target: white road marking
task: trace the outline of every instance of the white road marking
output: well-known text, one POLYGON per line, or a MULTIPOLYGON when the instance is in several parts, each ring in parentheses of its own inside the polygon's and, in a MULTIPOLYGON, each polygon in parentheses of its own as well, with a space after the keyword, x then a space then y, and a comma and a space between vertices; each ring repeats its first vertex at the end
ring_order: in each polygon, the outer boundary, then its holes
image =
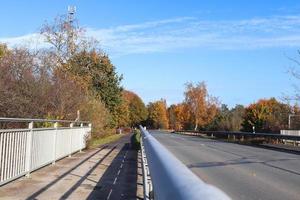
POLYGON ((112 189, 111 189, 107 197, 107 200, 109 200, 112 192, 112 189))
POLYGON ((115 177, 113 184, 115 185, 116 182, 118 178, 119 177, 115 177))

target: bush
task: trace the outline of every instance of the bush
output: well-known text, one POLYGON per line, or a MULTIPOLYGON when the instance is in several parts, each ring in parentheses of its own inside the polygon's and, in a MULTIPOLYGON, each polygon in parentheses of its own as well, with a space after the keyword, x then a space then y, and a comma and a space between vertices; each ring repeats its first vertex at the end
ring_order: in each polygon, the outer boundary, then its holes
POLYGON ((134 130, 134 133, 131 137, 131 145, 132 149, 139 150, 140 150, 140 144, 141 134, 139 130, 134 130))

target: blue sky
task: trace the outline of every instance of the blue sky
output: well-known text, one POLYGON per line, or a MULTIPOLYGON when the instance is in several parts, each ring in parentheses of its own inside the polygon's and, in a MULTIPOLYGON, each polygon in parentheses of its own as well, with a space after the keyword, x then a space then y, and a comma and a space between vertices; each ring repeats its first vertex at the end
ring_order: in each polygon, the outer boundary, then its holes
POLYGON ((237 0, 178 1, 156 0, 147 1, 137 0, 116 1, 112 0, 69 1, 57 0, 49 1, 2 1, 0 9, 0 41, 9 43, 11 46, 28 44, 45 20, 51 21, 56 15, 65 13, 68 5, 74 5, 78 8, 76 15, 82 26, 86 28, 87 34, 98 39, 103 49, 108 52, 119 73, 125 75, 122 83, 124 87, 137 93, 147 102, 165 98, 169 104, 183 101, 184 84, 189 81, 195 82, 206 81, 210 94, 219 97, 220 101, 229 105, 242 104, 246 105, 260 98, 280 97, 293 94, 293 84, 297 83, 287 72, 290 67, 296 66, 289 58, 300 58, 297 54, 300 44, 300 2, 285 0, 266 0, 262 1, 254 0, 249 1, 237 0))

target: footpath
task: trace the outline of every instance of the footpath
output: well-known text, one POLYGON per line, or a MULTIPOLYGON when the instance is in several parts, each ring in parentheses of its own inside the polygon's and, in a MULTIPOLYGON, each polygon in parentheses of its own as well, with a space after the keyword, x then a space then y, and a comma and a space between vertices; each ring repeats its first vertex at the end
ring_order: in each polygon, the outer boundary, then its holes
POLYGON ((140 162, 140 154, 130 148, 130 135, 125 135, 117 141, 97 148, 80 152, 56 162, 56 165, 49 165, 32 173, 29 178, 23 177, 0 187, 0 199, 10 200, 31 199, 47 200, 66 199, 76 200, 89 199, 101 200, 142 199, 143 196, 142 173, 140 162))

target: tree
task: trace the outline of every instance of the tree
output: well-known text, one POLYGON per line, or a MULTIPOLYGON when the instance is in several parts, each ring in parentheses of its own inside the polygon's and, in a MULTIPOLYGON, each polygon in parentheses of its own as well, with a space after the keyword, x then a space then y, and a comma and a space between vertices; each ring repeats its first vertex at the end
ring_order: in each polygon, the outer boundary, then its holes
POLYGON ((120 120, 118 119, 122 98, 121 96, 122 88, 120 84, 122 77, 118 75, 108 56, 101 51, 96 40, 85 37, 83 29, 78 26, 77 20, 70 21, 66 15, 57 17, 52 23, 45 23, 41 29, 41 34, 45 36, 45 40, 50 46, 48 54, 53 56, 52 57, 54 68, 57 68, 65 73, 69 77, 77 82, 83 90, 88 90, 90 96, 95 97, 104 103, 106 107, 112 115, 111 126, 114 127, 120 120))
POLYGON ((217 114, 215 118, 213 120, 207 127, 208 130, 228 131, 240 131, 242 127, 242 124, 245 110, 243 106, 241 105, 236 105, 234 108, 230 109, 224 104, 222 104, 220 109, 219 109, 217 114))
POLYGON ((3 57, 8 50, 6 45, 1 43, 0 44, 0 59, 3 57))
POLYGON ((84 30, 78 26, 78 23, 76 19, 71 21, 69 20, 67 15, 62 15, 55 18, 54 22, 50 23, 46 22, 41 28, 40 32, 44 37, 45 41, 50 45, 50 51, 54 53, 57 64, 60 65, 66 63, 71 56, 85 48, 87 43, 88 43, 85 39, 83 34, 84 30))
POLYGON ((171 105, 168 109, 169 123, 169 128, 176 130, 180 130, 184 128, 186 122, 187 122, 186 118, 187 118, 185 114, 185 106, 182 102, 181 104, 175 104, 171 105))
POLYGON ((147 109, 141 98, 136 94, 130 91, 124 90, 123 93, 123 98, 126 102, 128 107, 129 115, 129 123, 128 125, 132 126, 136 126, 140 124, 147 119, 148 113, 147 109))
POLYGON ((262 99, 257 102, 250 105, 246 108, 245 113, 243 125, 243 130, 248 131, 252 131, 252 127, 254 126, 256 131, 259 132, 279 132, 281 128, 282 129, 287 128, 288 115, 291 111, 291 107, 289 105, 279 102, 274 98, 269 98, 271 99, 262 99))
POLYGON ((114 125, 118 120, 118 107, 120 106, 122 99, 122 88, 120 84, 122 77, 119 77, 114 66, 111 64, 110 60, 107 56, 93 50, 89 52, 88 51, 84 51, 77 53, 73 56, 71 58, 68 63, 69 67, 65 70, 72 74, 74 78, 84 86, 88 88, 91 92, 103 102, 112 115, 114 119, 114 125))
POLYGON ((148 125, 153 128, 158 129, 162 128, 163 129, 167 129, 168 127, 168 121, 166 101, 162 99, 158 101, 149 103, 148 108, 148 125))
POLYGON ((198 126, 202 127, 210 123, 216 115, 217 113, 218 103, 216 98, 209 95, 207 90, 206 85, 204 82, 200 82, 194 86, 191 82, 186 84, 185 98, 185 102, 191 115, 193 123, 194 123, 194 130, 198 130, 198 126))

